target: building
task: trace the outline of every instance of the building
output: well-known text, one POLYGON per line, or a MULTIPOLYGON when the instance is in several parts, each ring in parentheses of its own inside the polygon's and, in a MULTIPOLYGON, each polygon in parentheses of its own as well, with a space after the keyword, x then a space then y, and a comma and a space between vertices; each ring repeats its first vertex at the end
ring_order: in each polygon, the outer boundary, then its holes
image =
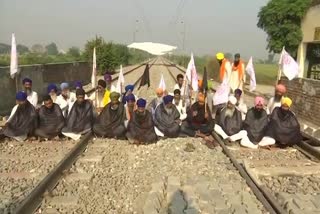
POLYGON ((302 22, 301 27, 303 34, 303 38, 298 50, 297 60, 300 67, 300 72, 299 77, 302 78, 302 77, 316 79, 320 80, 320 0, 313 0, 312 4, 302 22))

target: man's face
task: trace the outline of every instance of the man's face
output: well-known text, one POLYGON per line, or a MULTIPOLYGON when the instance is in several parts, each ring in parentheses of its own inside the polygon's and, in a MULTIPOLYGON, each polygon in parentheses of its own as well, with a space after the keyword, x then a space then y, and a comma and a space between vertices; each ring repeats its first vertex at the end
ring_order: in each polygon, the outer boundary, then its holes
POLYGON ((158 93, 156 94, 158 98, 161 98, 163 95, 163 93, 158 93))
POLYGON ((260 103, 256 105, 255 108, 257 111, 262 111, 264 107, 262 107, 264 106, 260 103))
POLYGON ((62 95, 67 96, 68 96, 70 92, 69 88, 66 88, 62 90, 61 93, 62 95))
POLYGON ((16 100, 16 104, 18 105, 22 105, 26 103, 26 101, 16 100))
POLYGON ((53 101, 50 99, 46 101, 44 101, 44 104, 47 109, 51 109, 53 106, 53 101))
POLYGON ((178 78, 178 80, 177 80, 179 85, 182 85, 184 80, 183 78, 178 78))
POLYGON ((76 99, 77 97, 77 102, 78 104, 82 104, 84 101, 85 100, 85 96, 83 95, 77 95, 76 99))
POLYGON ((289 109, 288 105, 284 104, 280 107, 285 111, 289 111, 290 107, 289 109))
POLYGON ((119 105, 119 100, 113 100, 112 99, 111 104, 112 109, 115 109, 113 110, 118 109, 119 105))
POLYGON ((32 87, 32 83, 28 82, 26 82, 25 84, 24 82, 24 87, 26 91, 31 91, 32 87))
POLYGON ((227 108, 232 110, 233 109, 236 107, 230 102, 228 102, 227 107, 227 108))
POLYGON ((238 63, 240 61, 240 57, 235 57, 234 60, 235 63, 238 63))
POLYGON ((181 97, 180 94, 175 94, 174 96, 174 100, 179 101, 181 97))
POLYGON ((102 86, 98 85, 97 90, 98 88, 98 92, 103 92, 105 90, 102 86))
POLYGON ((134 107, 135 103, 136 102, 131 100, 127 102, 128 107, 134 107))
POLYGON ((206 103, 205 102, 201 100, 202 101, 199 100, 198 102, 200 106, 202 106, 206 103))
POLYGON ((50 91, 49 94, 51 96, 52 96, 56 95, 56 91, 54 89, 50 91))
POLYGON ((170 102, 166 104, 165 107, 169 109, 171 109, 173 106, 172 102, 170 102))
POLYGON ((240 102, 241 95, 238 93, 236 93, 235 96, 238 102, 239 100, 240 102))
POLYGON ((139 114, 143 114, 145 111, 145 107, 139 107, 138 106, 137 111, 139 114))

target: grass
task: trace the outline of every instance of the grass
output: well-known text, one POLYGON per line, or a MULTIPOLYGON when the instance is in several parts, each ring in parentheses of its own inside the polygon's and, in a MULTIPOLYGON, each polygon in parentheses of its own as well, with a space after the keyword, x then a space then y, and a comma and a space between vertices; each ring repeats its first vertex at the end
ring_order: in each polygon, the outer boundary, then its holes
POLYGON ((274 85, 276 81, 278 70, 278 65, 276 64, 254 64, 254 66, 256 74, 256 78, 257 84, 270 85, 274 85))

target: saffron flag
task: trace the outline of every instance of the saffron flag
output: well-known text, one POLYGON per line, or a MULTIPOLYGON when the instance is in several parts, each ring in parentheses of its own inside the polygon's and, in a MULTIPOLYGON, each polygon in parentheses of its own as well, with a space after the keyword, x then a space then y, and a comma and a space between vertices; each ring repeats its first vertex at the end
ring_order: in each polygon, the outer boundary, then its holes
POLYGON ((165 83, 163 74, 161 74, 161 79, 159 85, 158 89, 159 88, 162 88, 164 92, 166 89, 166 84, 165 83))
POLYGON ((251 56, 248 63, 247 62, 246 71, 247 73, 250 77, 250 92, 254 91, 256 88, 256 79, 255 72, 253 64, 253 59, 251 56))
POLYGON ((124 78, 122 65, 120 65, 120 69, 117 83, 116 92, 120 93, 121 95, 122 93, 122 87, 125 81, 124 78))
POLYGON ((97 69, 96 60, 96 49, 94 46, 93 53, 93 62, 91 80, 92 88, 96 88, 96 75, 97 77, 96 73, 97 75, 96 67, 97 69))
POLYGON ((11 78, 14 78, 16 73, 18 72, 18 55, 16 47, 16 42, 15 35, 13 32, 12 36, 11 47, 11 54, 10 61, 11 59, 10 66, 10 74, 11 78))
POLYGON ((198 77, 196 69, 194 60, 193 53, 191 53, 191 57, 189 62, 188 65, 186 72, 186 76, 188 80, 191 84, 192 90, 194 91, 198 91, 198 77))
MULTIPOLYGON (((290 80, 291 80, 298 76, 299 72, 299 66, 297 62, 292 58, 290 54, 286 52, 285 48, 284 47, 281 53, 279 62, 280 70, 282 72, 283 72, 286 77, 290 80)), ((280 73, 280 78, 281 76, 281 74, 280 73)))
POLYGON ((230 86, 227 84, 223 83, 217 88, 216 92, 213 97, 213 103, 215 106, 218 105, 223 104, 228 102, 229 95, 230 91, 230 86))

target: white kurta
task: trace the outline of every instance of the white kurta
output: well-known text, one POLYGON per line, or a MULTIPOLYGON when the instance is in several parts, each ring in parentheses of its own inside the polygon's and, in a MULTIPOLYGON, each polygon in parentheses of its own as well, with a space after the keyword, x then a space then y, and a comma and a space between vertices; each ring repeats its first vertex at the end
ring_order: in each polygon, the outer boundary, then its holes
POLYGON ((37 92, 33 91, 27 96, 27 100, 35 107, 37 107, 38 101, 38 96, 37 92))
POLYGON ((244 102, 242 98, 240 98, 239 105, 236 106, 236 108, 240 111, 242 116, 242 120, 245 120, 246 115, 248 110, 247 106, 244 102))
POLYGON ((71 91, 68 99, 66 99, 60 94, 57 98, 56 103, 56 105, 57 103, 60 107, 63 113, 64 117, 68 116, 67 115, 67 112, 70 112, 71 109, 73 104, 76 100, 76 94, 72 92, 71 91))
POLYGON ((274 101, 274 97, 270 98, 270 99, 267 106, 267 110, 266 110, 268 115, 270 115, 272 113, 273 109, 277 107, 281 107, 281 102, 276 102, 274 101))
MULTIPOLYGON (((234 70, 231 70, 230 81, 229 80, 230 88, 231 88, 233 92, 237 89, 239 88, 239 89, 243 90, 243 84, 245 81, 245 70, 244 63, 242 63, 242 66, 243 76, 241 80, 239 78, 239 72, 238 70, 232 71, 234 70)), ((232 62, 231 68, 233 67, 233 63, 232 62)))
POLYGON ((182 121, 186 119, 187 117, 186 106, 187 105, 183 106, 182 100, 180 100, 178 105, 177 106, 173 100, 173 102, 180 114, 180 120, 182 121))
POLYGON ((225 67, 224 70, 225 70, 223 79, 222 83, 227 84, 230 86, 230 80, 232 69, 231 63, 228 61, 225 63, 225 67))

